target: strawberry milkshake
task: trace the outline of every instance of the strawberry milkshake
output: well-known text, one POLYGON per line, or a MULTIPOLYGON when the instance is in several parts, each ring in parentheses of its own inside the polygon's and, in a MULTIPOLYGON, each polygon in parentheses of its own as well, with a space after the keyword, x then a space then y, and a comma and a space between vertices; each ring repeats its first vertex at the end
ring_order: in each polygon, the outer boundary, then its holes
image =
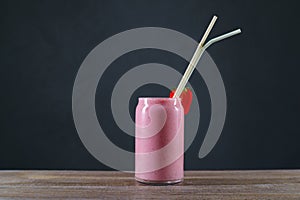
POLYGON ((180 98, 140 98, 136 110, 136 120, 135 159, 135 177, 137 181, 145 183, 156 184, 169 184, 181 182, 183 180, 184 172, 183 160, 184 152, 184 110, 182 106, 180 98))
POLYGON ((205 44, 205 41, 213 26, 216 21, 217 17, 214 15, 200 42, 197 47, 195 52, 176 89, 176 90, 171 91, 170 98, 139 98, 139 102, 136 108, 135 155, 135 177, 137 181, 145 183, 156 184, 170 184, 182 181, 184 174, 183 162, 184 146, 184 114, 188 114, 192 99, 192 94, 190 90, 185 88, 187 83, 199 61, 205 50, 212 44, 242 32, 238 29, 212 39, 205 44))

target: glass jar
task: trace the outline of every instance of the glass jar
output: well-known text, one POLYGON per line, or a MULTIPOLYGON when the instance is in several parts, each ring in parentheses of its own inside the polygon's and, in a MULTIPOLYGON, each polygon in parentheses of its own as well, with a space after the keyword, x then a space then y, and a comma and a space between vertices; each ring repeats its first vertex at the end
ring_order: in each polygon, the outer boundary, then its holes
POLYGON ((136 108, 135 139, 135 177, 138 182, 153 184, 172 184, 182 182, 184 175, 184 112, 180 98, 139 98, 138 104, 136 108))

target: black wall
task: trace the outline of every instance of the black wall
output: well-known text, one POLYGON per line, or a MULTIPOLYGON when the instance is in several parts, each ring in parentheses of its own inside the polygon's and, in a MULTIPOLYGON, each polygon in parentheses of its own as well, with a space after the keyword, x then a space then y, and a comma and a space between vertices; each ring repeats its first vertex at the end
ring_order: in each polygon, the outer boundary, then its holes
MULTIPOLYGON (((0 132, 0 169, 109 169, 91 156, 80 141, 73 122, 72 111, 72 89, 76 74, 83 60, 94 47, 110 36, 132 28, 153 26, 173 29, 181 32, 197 40, 202 36, 213 14, 217 14, 219 18, 209 37, 213 37, 238 27, 242 28, 243 34, 210 47, 208 51, 218 66, 226 88, 228 103, 226 123, 219 141, 211 153, 203 159, 198 159, 197 154, 205 133, 199 133, 196 139, 186 153, 185 169, 254 169, 277 168, 300 168, 300 128, 299 124, 300 104, 299 77, 300 69, 299 52, 300 40, 298 8, 297 1, 275 1, 267 0, 239 1, 235 0, 219 1, 212 0, 206 1, 195 0, 191 1, 168 0, 158 1, 58 1, 0 1, 0 89, 1 93, 0 104, 1 109, 0 132)), ((155 50, 142 50, 120 57, 106 73, 108 77, 121 68, 128 69, 134 65, 155 61, 183 69, 188 64, 172 54, 155 50)), ((114 130, 109 137, 117 144, 126 149, 133 149, 133 138, 123 139, 124 133, 118 131, 113 123, 106 128, 114 130)), ((136 91, 134 96, 152 94, 167 95, 168 91, 159 85, 146 85, 136 91)), ((110 78, 103 78, 102 83, 105 89, 97 91, 96 101, 97 112, 101 112, 102 107, 108 106, 109 101, 101 102, 100 96, 105 96, 111 86, 110 78)), ((205 93, 205 85, 198 86, 203 93, 203 105, 210 99, 205 93)), ((133 113, 136 100, 132 98, 129 111, 133 113)), ((210 109, 204 109, 203 120, 208 119, 210 109)))

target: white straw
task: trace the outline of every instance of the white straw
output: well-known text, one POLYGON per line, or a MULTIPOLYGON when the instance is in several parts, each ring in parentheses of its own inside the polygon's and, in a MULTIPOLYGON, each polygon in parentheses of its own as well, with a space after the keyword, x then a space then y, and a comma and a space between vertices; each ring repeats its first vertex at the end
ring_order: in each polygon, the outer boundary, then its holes
POLYGON ((214 38, 210 40, 203 46, 204 50, 214 43, 227 38, 235 35, 241 33, 241 29, 237 29, 237 30, 232 31, 228 33, 222 35, 214 38))
POLYGON ((181 88, 180 84, 185 86, 187 84, 182 83, 184 77, 186 77, 188 72, 192 69, 192 63, 195 63, 196 59, 200 56, 201 57, 200 53, 201 53, 200 49, 201 49, 210 32, 214 25, 217 19, 217 16, 213 16, 213 17, 203 36, 194 53, 188 67, 187 68, 182 79, 177 88, 175 92, 173 97, 176 98, 178 98, 182 92, 184 88, 181 88), (179 87, 180 85, 180 89, 179 87))
POLYGON ((213 16, 213 17, 208 27, 201 40, 198 46, 198 47, 202 47, 204 44, 207 38, 215 23, 217 19, 217 16, 213 16))
POLYGON ((209 41, 202 47, 198 49, 198 47, 186 70, 177 88, 173 97, 174 98, 179 98, 188 81, 190 77, 201 57, 204 51, 210 46, 216 42, 223 40, 227 38, 235 35, 241 33, 241 31, 242 30, 239 29, 235 30, 217 37, 212 39, 209 41))
MULTIPOLYGON (((213 17, 203 36, 194 53, 194 55, 193 55, 189 65, 186 70, 184 75, 186 75, 186 74, 192 67, 192 63, 194 63, 196 58, 200 56, 201 51, 200 50, 205 42, 205 41, 207 38, 215 23, 217 19, 217 16, 213 16, 213 17)), ((176 90, 174 95, 174 99, 175 97, 177 98, 179 97, 181 93, 183 89, 179 91, 181 91, 178 95, 179 90, 178 92, 178 90, 180 85, 180 83, 176 90)))

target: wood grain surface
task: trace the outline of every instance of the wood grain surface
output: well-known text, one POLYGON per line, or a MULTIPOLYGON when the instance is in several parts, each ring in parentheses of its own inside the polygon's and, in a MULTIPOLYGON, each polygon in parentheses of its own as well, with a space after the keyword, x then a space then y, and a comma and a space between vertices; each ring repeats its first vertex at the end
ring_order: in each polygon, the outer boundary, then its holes
POLYGON ((153 186, 145 185, 135 182, 133 174, 120 172, 88 171, 0 171, 0 199, 18 199, 22 198, 27 199, 76 199, 173 199, 285 199, 300 199, 300 170, 267 170, 265 171, 185 171, 185 181, 179 184, 167 186, 153 186))

